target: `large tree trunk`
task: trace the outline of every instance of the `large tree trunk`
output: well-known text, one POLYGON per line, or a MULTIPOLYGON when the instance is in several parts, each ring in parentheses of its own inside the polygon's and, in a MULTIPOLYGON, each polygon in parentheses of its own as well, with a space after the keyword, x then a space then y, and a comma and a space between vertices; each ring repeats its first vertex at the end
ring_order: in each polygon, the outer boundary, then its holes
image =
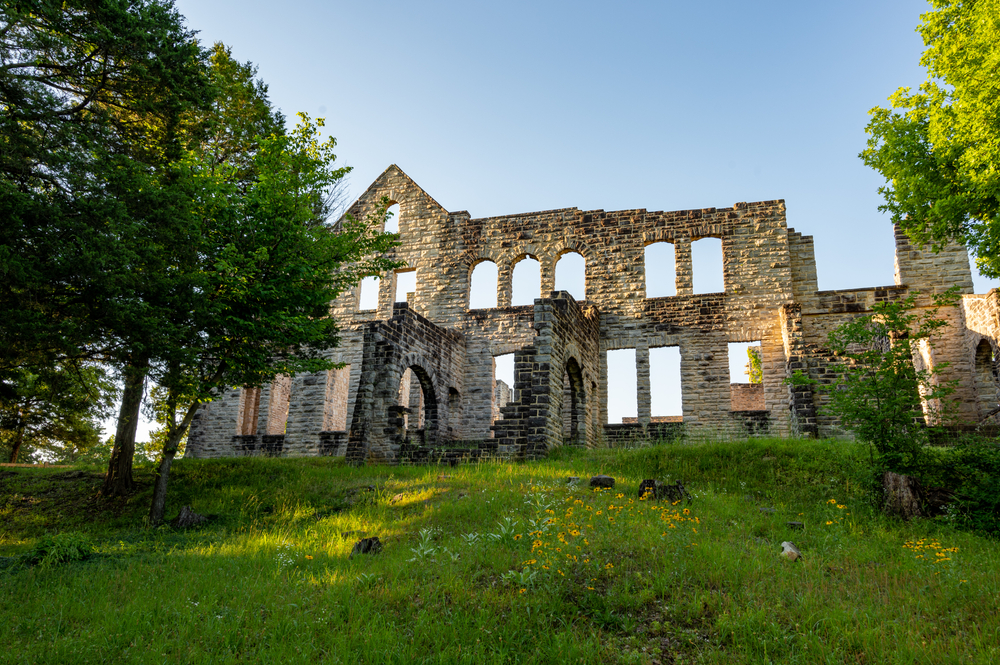
POLYGON ((888 514, 900 517, 905 520, 922 516, 922 489, 918 480, 913 477, 892 472, 886 472, 883 476, 882 481, 884 496, 884 510, 888 514))
POLYGON ((105 497, 125 496, 135 488, 132 471, 136 435, 148 361, 142 360, 125 367, 125 381, 121 405, 118 419, 114 445, 102 493, 105 497))
POLYGON ((12 464, 16 463, 21 448, 23 444, 25 425, 22 421, 18 428, 16 437, 11 451, 10 462, 12 464))

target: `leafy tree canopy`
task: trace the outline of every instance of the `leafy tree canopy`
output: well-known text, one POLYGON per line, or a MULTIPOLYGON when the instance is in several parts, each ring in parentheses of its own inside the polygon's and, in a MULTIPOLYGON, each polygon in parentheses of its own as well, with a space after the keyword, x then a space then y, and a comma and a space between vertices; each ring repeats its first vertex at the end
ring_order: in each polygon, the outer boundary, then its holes
POLYGON ((61 363, 53 366, 19 369, 14 380, 0 392, 0 447, 10 462, 43 461, 75 461, 82 453, 99 446, 100 419, 108 415, 111 407, 110 398, 114 391, 104 371, 98 366, 61 363))
POLYGON ((877 107, 870 112, 868 148, 860 154, 865 163, 880 172, 888 183, 879 190, 886 202, 880 209, 889 212, 915 242, 939 247, 954 239, 963 242, 974 252, 981 273, 1000 278, 1000 0, 929 0, 934 10, 924 14, 918 29, 927 48, 919 62, 927 69, 928 79, 916 93, 903 87, 890 97, 891 109, 877 107))

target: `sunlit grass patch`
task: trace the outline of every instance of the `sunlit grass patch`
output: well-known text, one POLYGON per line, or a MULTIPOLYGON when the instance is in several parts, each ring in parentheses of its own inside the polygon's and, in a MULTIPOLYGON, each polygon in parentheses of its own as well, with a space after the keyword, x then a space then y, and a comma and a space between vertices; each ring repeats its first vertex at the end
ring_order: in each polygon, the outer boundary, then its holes
MULTIPOLYGON (((520 464, 491 462, 457 467, 348 467, 333 460, 186 460, 178 463, 169 505, 190 504, 212 520, 194 530, 142 529, 143 496, 111 513, 96 511, 86 531, 97 553, 86 560, 55 567, 9 566, 0 571, 0 632, 17 662, 498 662, 748 663, 887 662, 990 662, 997 659, 1000 564, 996 543, 953 528, 946 519, 896 524, 871 509, 858 479, 858 454, 848 443, 759 441, 649 447, 632 451, 560 451, 549 460, 520 464), (676 504, 637 496, 644 478, 683 481, 695 500, 676 504), (355 541, 377 535, 385 546, 378 555, 350 555, 355 541), (617 478, 613 489, 594 491, 586 481, 602 471, 617 478), (777 556, 783 540, 793 540, 804 556, 794 563, 777 556)), ((54 510, 27 512, 18 505, 3 528, 0 555, 16 556, 39 541, 39 522, 58 532, 64 523, 54 510)))

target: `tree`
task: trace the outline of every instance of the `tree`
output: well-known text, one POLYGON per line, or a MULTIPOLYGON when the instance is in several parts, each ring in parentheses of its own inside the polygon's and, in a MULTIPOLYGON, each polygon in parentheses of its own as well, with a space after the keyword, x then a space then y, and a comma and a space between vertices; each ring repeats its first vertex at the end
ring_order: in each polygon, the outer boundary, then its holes
MULTIPOLYGON (((837 368, 841 375, 832 383, 822 384, 797 370, 789 381, 793 384, 810 385, 829 393, 828 411, 840 419, 840 424, 869 446, 873 477, 881 482, 886 496, 898 497, 900 485, 911 488, 917 486, 908 478, 926 470, 924 447, 928 442, 929 431, 924 418, 934 424, 943 422, 947 416, 947 398, 955 389, 954 382, 941 381, 940 372, 948 365, 941 363, 934 367, 917 366, 914 361, 922 344, 932 346, 935 333, 949 324, 937 316, 940 307, 954 305, 958 291, 952 289, 934 297, 934 306, 926 309, 920 315, 914 312, 917 294, 910 294, 906 299, 875 304, 872 315, 860 316, 831 331, 828 337, 828 347, 843 361, 837 368)), ((916 505, 912 500, 904 503, 916 505)))
POLYGON ((0 228, 0 381, 9 384, 21 369, 45 367, 64 360, 103 360, 117 367, 124 381, 122 404, 105 490, 112 495, 131 489, 131 459, 140 402, 151 353, 171 331, 173 323, 162 303, 172 301, 179 290, 172 268, 188 234, 188 184, 172 166, 183 154, 182 118, 210 101, 201 51, 170 2, 155 0, 21 0, 0 5, 0 217, 6 221, 0 228))
POLYGON ((749 346, 747 349, 748 361, 745 367, 745 373, 748 377, 751 384, 760 384, 763 380, 763 373, 761 361, 761 348, 758 346, 749 346))
POLYGON ((991 277, 1000 277, 1000 0, 930 0, 934 10, 923 14, 919 30, 927 47, 919 63, 927 69, 928 79, 916 94, 903 87, 888 99, 893 107, 871 109, 867 147, 859 156, 886 178, 887 184, 879 189, 886 202, 880 209, 891 213, 893 222, 900 224, 914 242, 938 248, 955 239, 972 249, 981 273, 991 277))
POLYGON ((347 219, 335 228, 316 219, 328 192, 343 176, 345 170, 333 168, 335 141, 319 141, 321 123, 300 113, 300 123, 292 132, 259 139, 250 180, 236 184, 220 177, 214 162, 195 161, 190 167, 204 179, 203 202, 204 230, 196 255, 200 274, 184 334, 159 353, 162 361, 155 411, 165 445, 157 470, 150 516, 152 524, 163 519, 170 465, 198 407, 231 386, 261 386, 278 376, 336 368, 321 352, 337 345, 337 324, 329 312, 330 303, 367 274, 380 273, 399 265, 384 254, 396 244, 396 235, 379 233, 377 222, 388 214, 388 200, 365 221, 347 219))
POLYGON ((7 390, 0 392, 0 447, 9 450, 9 462, 16 463, 21 455, 46 458, 50 461, 74 461, 78 455, 98 445, 100 432, 99 420, 110 412, 113 391, 102 368, 89 364, 81 366, 65 362, 52 367, 42 367, 35 370, 21 369, 7 390))

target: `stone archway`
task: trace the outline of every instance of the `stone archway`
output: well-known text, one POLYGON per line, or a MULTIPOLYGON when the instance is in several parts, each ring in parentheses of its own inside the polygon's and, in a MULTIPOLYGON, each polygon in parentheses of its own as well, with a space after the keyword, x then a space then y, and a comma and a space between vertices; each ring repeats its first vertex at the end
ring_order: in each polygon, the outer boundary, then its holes
POLYGON ((586 446, 588 423, 586 407, 586 393, 585 384, 581 367, 575 358, 571 357, 566 361, 563 380, 562 418, 563 444, 573 446, 586 446))
POLYGON ((423 445, 435 445, 439 439, 439 419, 438 402, 433 380, 429 373, 419 364, 409 364, 400 374, 400 381, 404 380, 407 371, 411 372, 412 376, 419 385, 422 395, 419 401, 411 394, 407 404, 401 404, 389 407, 389 418, 398 420, 402 426, 399 433, 400 443, 407 435, 407 429, 405 424, 408 419, 411 424, 409 431, 422 430, 423 445), (402 413, 408 413, 410 418, 406 419, 402 417, 402 413), (414 408, 422 409, 422 413, 414 413, 414 408))
POLYGON ((994 356, 992 345, 988 339, 982 338, 976 348, 974 361, 975 383, 979 419, 985 418, 998 407, 998 387, 993 358, 994 356))

